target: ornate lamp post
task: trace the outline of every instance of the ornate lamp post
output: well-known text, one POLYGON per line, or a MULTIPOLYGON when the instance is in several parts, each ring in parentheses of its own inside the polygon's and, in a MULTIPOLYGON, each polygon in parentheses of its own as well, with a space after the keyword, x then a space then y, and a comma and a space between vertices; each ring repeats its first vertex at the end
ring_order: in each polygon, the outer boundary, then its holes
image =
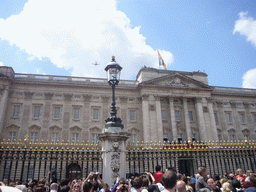
POLYGON ((119 132, 123 132, 123 126, 121 118, 117 117, 117 111, 115 105, 116 105, 115 98, 115 86, 118 85, 120 79, 120 75, 122 68, 115 60, 115 56, 112 56, 112 61, 106 66, 105 71, 107 72, 108 82, 109 84, 112 88, 112 102, 111 113, 111 117, 109 117, 104 121, 106 121, 105 128, 104 132, 113 132, 111 133, 119 132))
POLYGON ((117 177, 124 177, 125 179, 126 173, 126 140, 130 138, 130 133, 125 132, 124 129, 121 118, 117 117, 117 114, 115 98, 115 86, 118 85, 120 78, 120 73, 122 68, 115 60, 114 55, 111 62, 106 66, 105 71, 107 72, 108 80, 109 85, 112 87, 112 96, 111 117, 106 118, 106 122, 104 132, 99 134, 99 140, 101 141, 102 145, 103 172, 103 177, 104 181, 108 183, 112 183, 117 177))

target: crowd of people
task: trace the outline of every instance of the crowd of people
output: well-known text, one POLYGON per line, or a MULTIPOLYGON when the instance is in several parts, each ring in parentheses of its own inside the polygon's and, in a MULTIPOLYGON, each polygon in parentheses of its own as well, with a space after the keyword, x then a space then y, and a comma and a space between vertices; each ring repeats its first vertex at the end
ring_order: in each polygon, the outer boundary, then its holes
POLYGON ((242 169, 237 169, 236 173, 228 172, 222 177, 217 175, 209 176, 206 167, 198 167, 198 173, 192 177, 188 177, 176 172, 173 168, 169 168, 161 172, 161 166, 157 165, 154 174, 150 173, 145 173, 141 175, 137 174, 130 175, 127 179, 118 177, 114 182, 108 184, 103 181, 100 174, 91 172, 87 178, 73 180, 65 179, 59 182, 54 178, 50 180, 48 177, 38 181, 34 180, 22 184, 17 181, 16 183, 10 182, 0 182, 0 192, 11 191, 17 190, 23 192, 244 192, 256 192, 256 177, 252 170, 248 170, 245 175, 242 169))

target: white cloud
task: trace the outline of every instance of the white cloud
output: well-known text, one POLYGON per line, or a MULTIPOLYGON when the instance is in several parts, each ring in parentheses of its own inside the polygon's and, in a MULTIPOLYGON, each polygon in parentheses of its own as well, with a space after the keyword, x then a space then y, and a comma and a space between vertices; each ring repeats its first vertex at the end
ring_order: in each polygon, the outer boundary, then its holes
MULTIPOLYGON (((105 77, 104 69, 107 63, 110 62, 112 54, 116 56, 116 60, 123 68, 122 79, 128 79, 135 75, 142 66, 157 67, 158 63, 157 52, 150 46, 146 44, 144 36, 140 32, 140 27, 132 27, 129 18, 122 12, 116 9, 116 0, 96 0, 92 1, 76 0, 71 1, 67 0, 29 0, 25 5, 23 11, 18 15, 13 15, 5 20, 0 18, 0 38, 7 40, 13 45, 14 44, 31 55, 29 59, 46 57, 50 59, 54 65, 68 69, 72 71, 72 75, 78 76, 105 77), (95 67, 91 64, 97 61, 100 65, 95 67)), ((174 61, 172 53, 167 51, 160 51, 165 62, 168 66, 174 61)))
POLYGON ((256 88, 256 68, 254 69, 252 69, 246 72, 243 76, 243 88, 256 88))
POLYGON ((236 21, 235 24, 233 32, 234 35, 237 32, 241 34, 242 35, 246 36, 247 41, 252 43, 255 47, 256 49, 256 21, 253 17, 249 17, 248 14, 248 12, 240 12, 239 15, 239 20, 236 21))
MULTIPOLYGON (((252 43, 256 49, 256 21, 253 17, 249 17, 248 14, 248 12, 240 12, 239 15, 239 20, 236 21, 235 24, 233 32, 234 35, 237 32, 245 36, 247 41, 252 43)), ((242 87, 245 88, 256 88, 256 68, 248 71, 243 75, 243 83, 242 87)))
POLYGON ((3 62, 0 61, 0 66, 4 66, 3 62))

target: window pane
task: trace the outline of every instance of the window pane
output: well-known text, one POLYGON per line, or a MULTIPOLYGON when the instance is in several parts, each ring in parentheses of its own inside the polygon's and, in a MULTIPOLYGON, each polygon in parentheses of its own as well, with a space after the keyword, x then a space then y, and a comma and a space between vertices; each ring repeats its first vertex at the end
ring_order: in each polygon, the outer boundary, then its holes
POLYGON ((218 118, 217 113, 214 113, 215 123, 218 124, 218 118))
POLYGON ((56 144, 59 139, 59 133, 55 132, 53 132, 52 135, 52 141, 56 144))
POLYGON ((245 123, 245 114, 241 113, 243 114, 240 114, 240 119, 241 123, 245 123))
POLYGON ((175 114, 175 119, 176 121, 180 121, 180 111, 177 111, 176 109, 175 114))
POLYGON ((19 117, 20 106, 16 106, 18 105, 14 106, 13 115, 13 117, 19 117))
POLYGON ((34 118, 39 118, 40 116, 40 106, 35 106, 34 111, 34 118))
POLYGON ((134 110, 130 110, 130 121, 135 121, 136 120, 135 115, 135 111, 134 110))
POLYGON ((231 113, 226 113, 226 117, 227 123, 232 123, 231 117, 231 113))
POLYGON ((72 143, 74 141, 75 144, 77 144, 79 139, 79 133, 72 133, 72 143))
POLYGON ((79 116, 80 108, 74 108, 74 119, 79 119, 79 116))
POLYGON ((93 109, 93 120, 98 120, 99 118, 99 109, 93 109))
POLYGON ((31 137, 30 138, 32 142, 33 140, 33 143, 37 143, 36 142, 38 138, 38 132, 31 132, 31 137))
POLYGON ((60 117, 60 107, 55 107, 54 110, 54 117, 55 119, 59 119, 60 117))
POLYGON ((136 134, 132 134, 130 137, 130 142, 132 143, 134 143, 132 142, 137 143, 137 135, 136 134))
POLYGON ((10 133, 9 131, 9 138, 11 142, 15 142, 14 141, 16 138, 16 132, 11 131, 10 133))
POLYGON ((92 142, 96 144, 97 144, 98 140, 98 134, 94 133, 92 135, 92 142))
POLYGON ((167 119, 166 115, 166 111, 164 110, 161 111, 162 119, 164 121, 168 120, 167 119))
POLYGON ((189 118, 190 122, 193 122, 193 115, 192 111, 189 111, 188 114, 189 114, 189 118))

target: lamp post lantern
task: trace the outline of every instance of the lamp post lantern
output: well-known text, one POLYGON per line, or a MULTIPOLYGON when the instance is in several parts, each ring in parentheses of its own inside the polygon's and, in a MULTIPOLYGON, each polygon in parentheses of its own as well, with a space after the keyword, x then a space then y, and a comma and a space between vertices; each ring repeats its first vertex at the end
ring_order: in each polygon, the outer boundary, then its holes
POLYGON ((111 117, 109 117, 104 121, 106 121, 105 128, 104 132, 113 132, 111 133, 118 132, 123 132, 123 126, 121 118, 117 117, 117 111, 115 105, 116 105, 115 98, 115 86, 118 85, 120 79, 120 75, 122 68, 115 60, 115 56, 112 56, 112 61, 106 66, 105 71, 107 72, 108 82, 109 84, 112 88, 112 102, 111 113, 111 117))

